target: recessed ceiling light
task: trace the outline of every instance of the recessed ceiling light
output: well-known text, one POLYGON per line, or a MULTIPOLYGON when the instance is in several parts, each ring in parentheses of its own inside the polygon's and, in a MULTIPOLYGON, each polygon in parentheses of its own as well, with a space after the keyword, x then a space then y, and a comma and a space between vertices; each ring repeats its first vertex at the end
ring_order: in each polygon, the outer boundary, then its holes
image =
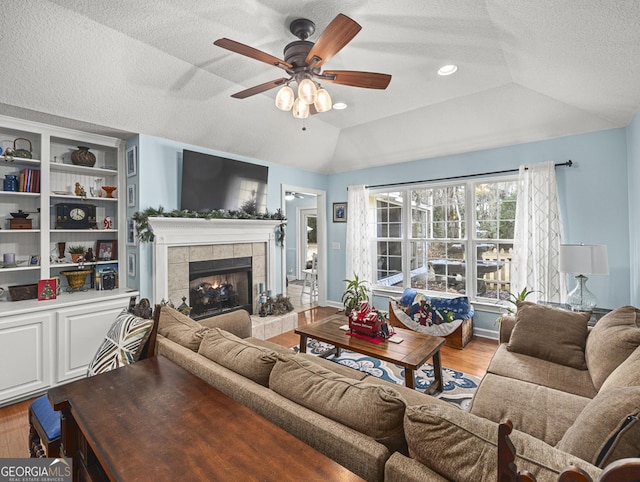
POLYGON ((342 110, 347 108, 347 104, 343 102, 338 102, 334 104, 333 103, 333 108, 337 110, 342 110))
POLYGON ((458 68, 456 65, 450 64, 451 65, 446 65, 437 70, 438 75, 443 76, 447 76, 452 74, 456 72, 458 68))

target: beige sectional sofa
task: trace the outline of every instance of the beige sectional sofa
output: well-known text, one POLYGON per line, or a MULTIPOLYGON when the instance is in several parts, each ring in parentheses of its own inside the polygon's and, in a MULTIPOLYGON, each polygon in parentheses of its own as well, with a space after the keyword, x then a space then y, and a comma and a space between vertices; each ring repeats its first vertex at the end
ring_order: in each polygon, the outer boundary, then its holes
MULTIPOLYGON (((585 384, 584 370, 569 372, 560 367, 531 368, 539 360, 533 356, 517 354, 501 344, 492 362, 487 380, 481 383, 470 414, 435 398, 308 354, 300 354, 266 341, 251 338, 251 322, 247 313, 240 311, 196 322, 167 307, 162 307, 156 353, 170 359, 368 481, 495 480, 497 472, 497 422, 504 416, 512 417, 515 429, 510 436, 516 448, 518 469, 531 471, 540 480, 555 480, 562 469, 571 463, 579 466, 596 479, 601 471, 593 462, 592 454, 565 435, 573 425, 591 426, 589 419, 579 421, 581 413, 598 394, 594 384, 585 384), (537 405, 547 416, 531 414, 537 405), (566 386, 578 394, 567 392, 566 386)), ((637 384, 639 353, 636 349, 622 364, 636 360, 635 373, 628 381, 626 370, 616 376, 625 380, 625 388, 637 384)), ((639 427, 634 422, 621 430, 632 437, 620 438, 621 453, 637 450, 629 445, 639 427)), ((617 390, 621 382, 608 379, 599 390, 617 390)), ((504 338, 515 323, 508 319, 501 326, 504 338)), ((616 457, 616 450, 607 454, 607 463, 616 457)), ((603 358, 595 345, 591 351, 599 359, 603 358)))

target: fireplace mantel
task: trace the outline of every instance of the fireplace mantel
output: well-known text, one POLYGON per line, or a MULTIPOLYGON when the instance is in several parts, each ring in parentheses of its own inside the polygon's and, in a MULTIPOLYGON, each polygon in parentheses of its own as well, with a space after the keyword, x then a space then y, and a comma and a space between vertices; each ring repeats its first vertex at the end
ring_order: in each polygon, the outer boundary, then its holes
POLYGON ((276 248, 275 237, 276 227, 283 221, 275 220, 218 219, 173 218, 164 217, 150 217, 148 220, 155 237, 154 242, 154 277, 154 302, 158 302, 163 299, 169 299, 169 249, 176 247, 193 247, 209 245, 225 245, 255 243, 265 243, 266 249, 266 286, 275 287, 276 248))

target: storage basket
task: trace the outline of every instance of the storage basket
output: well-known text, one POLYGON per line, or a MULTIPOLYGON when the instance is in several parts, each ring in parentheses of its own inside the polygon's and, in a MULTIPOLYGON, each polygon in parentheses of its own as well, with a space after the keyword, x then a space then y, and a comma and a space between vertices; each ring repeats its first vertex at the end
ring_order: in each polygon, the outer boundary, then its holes
POLYGON ((38 284, 29 284, 27 285, 21 285, 9 286, 9 292, 11 301, 20 301, 38 298, 38 284))

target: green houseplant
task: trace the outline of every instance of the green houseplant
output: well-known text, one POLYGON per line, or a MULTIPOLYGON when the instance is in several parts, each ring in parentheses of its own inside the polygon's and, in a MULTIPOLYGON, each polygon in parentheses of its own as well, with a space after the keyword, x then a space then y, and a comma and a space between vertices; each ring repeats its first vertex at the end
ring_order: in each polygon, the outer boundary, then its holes
POLYGON ((78 262, 78 259, 85 254, 85 249, 84 247, 80 245, 75 245, 77 246, 69 246, 68 250, 74 263, 78 262))
POLYGON ((353 279, 348 279, 342 280, 347 283, 347 285, 342 297, 342 301, 345 308, 345 313, 348 317, 353 309, 358 309, 361 301, 369 301, 367 286, 368 281, 360 279, 357 274, 354 273, 353 279))
POLYGON ((509 292, 509 296, 505 301, 509 302, 512 306, 507 307, 507 313, 502 314, 497 320, 498 323, 500 323, 504 315, 512 315, 516 313, 517 309, 517 302, 526 300, 528 296, 535 292, 535 290, 529 290, 525 287, 522 291, 514 293, 509 292))

